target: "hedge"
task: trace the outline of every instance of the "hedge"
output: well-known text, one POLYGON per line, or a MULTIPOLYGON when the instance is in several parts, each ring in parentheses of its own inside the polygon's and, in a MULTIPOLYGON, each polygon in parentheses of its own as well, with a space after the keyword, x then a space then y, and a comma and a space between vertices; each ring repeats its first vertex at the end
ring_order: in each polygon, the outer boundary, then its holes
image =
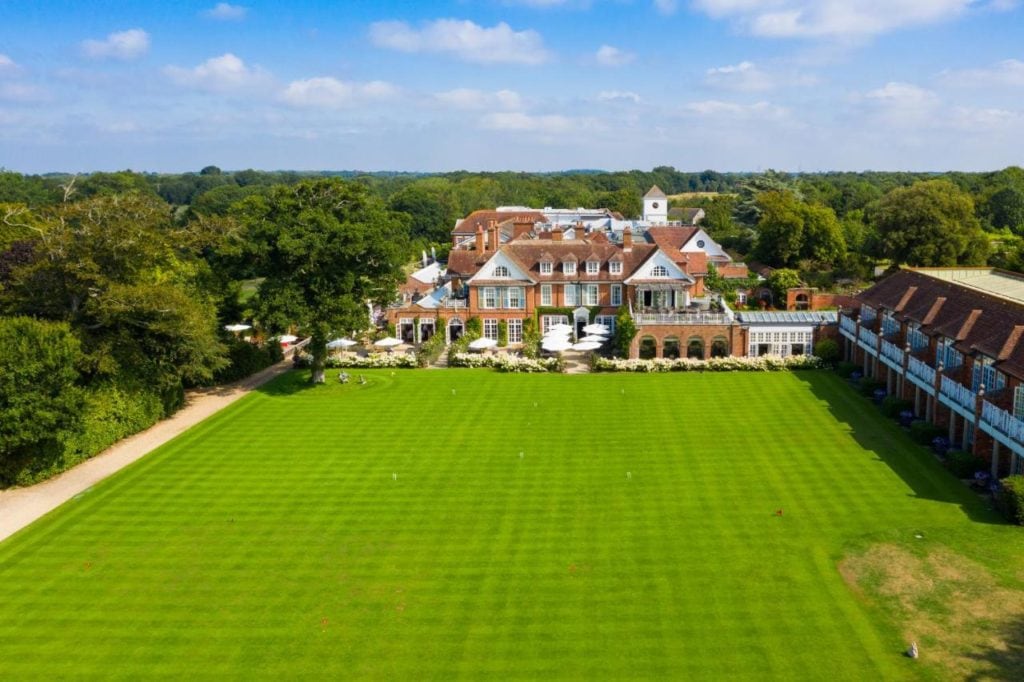
POLYGON ((1024 525, 1024 476, 1016 475, 1003 479, 1000 483, 1000 488, 998 494, 998 504, 1000 509, 1010 522, 1020 525, 1024 525))

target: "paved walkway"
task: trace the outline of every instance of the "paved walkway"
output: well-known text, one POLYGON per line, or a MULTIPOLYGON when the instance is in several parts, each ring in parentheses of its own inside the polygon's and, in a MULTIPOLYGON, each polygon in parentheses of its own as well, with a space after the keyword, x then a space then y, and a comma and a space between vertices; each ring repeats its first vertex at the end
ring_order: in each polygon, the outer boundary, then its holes
POLYGON ((29 487, 0 491, 0 542, 83 491, 135 461, 232 403, 266 382, 290 369, 293 364, 289 358, 252 376, 231 385, 188 391, 186 406, 167 419, 160 421, 148 429, 120 441, 105 451, 54 478, 29 487))

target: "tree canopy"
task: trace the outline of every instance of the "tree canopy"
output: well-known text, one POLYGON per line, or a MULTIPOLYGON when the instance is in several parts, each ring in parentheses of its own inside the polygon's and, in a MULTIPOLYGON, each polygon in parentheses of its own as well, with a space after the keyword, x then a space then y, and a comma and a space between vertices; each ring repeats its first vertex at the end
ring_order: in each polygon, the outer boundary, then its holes
POLYGON ((401 276, 401 267, 407 258, 406 227, 402 218, 391 212, 362 185, 338 179, 306 181, 290 187, 277 187, 266 196, 252 196, 237 206, 233 214, 244 227, 244 257, 251 259, 262 280, 256 305, 263 326, 282 332, 293 326, 311 338, 309 349, 314 360, 313 382, 322 382, 327 343, 332 336, 362 331, 369 325, 367 302, 390 303, 401 276))
POLYGON ((896 262, 916 266, 980 265, 985 263, 988 245, 974 211, 974 203, 969 195, 947 180, 920 181, 909 187, 895 189, 880 200, 870 213, 870 221, 878 235, 878 255, 896 262))

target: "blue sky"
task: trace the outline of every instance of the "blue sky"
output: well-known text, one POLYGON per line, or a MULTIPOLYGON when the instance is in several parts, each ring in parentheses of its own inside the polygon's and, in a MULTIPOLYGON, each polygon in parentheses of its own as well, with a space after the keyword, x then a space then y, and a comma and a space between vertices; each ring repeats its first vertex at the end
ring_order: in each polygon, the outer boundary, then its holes
POLYGON ((213 164, 226 169, 502 170, 623 169, 671 165, 681 169, 754 170, 984 170, 1024 163, 1024 11, 1017 0, 496 0, 333 2, 153 2, 0 0, 0 166, 24 172, 111 170, 185 171, 213 164))

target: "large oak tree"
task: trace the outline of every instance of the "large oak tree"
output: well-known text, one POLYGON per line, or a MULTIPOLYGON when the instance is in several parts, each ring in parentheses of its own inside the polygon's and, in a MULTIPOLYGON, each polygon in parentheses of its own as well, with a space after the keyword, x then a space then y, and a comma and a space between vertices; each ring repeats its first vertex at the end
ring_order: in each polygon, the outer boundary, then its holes
POLYGON ((257 306, 264 327, 281 332, 293 327, 310 337, 309 350, 313 359, 312 382, 323 382, 328 340, 333 336, 365 330, 369 325, 367 302, 390 303, 401 276, 401 266, 408 256, 407 228, 402 217, 391 212, 361 184, 334 179, 323 179, 274 188, 267 196, 251 196, 235 208, 234 215, 243 224, 244 255, 251 260, 257 273, 264 278, 258 292, 257 306))

